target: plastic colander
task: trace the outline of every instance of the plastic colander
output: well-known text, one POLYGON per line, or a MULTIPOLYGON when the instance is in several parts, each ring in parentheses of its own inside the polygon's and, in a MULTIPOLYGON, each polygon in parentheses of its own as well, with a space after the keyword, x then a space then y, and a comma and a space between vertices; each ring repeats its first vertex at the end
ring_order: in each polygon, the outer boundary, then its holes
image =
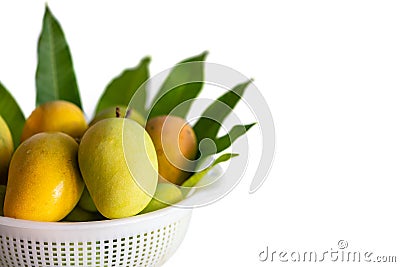
MULTIPOLYGON (((91 266, 106 267, 161 266, 176 251, 185 236, 191 217, 192 209, 171 206, 157 211, 128 218, 90 222, 39 222, 0 217, 0 267, 9 267, 82 266, 86 267, 91 266)), ((216 167, 214 171, 210 172, 209 176, 215 176, 222 172, 221 168, 216 167)), ((190 197, 184 201, 190 201, 190 197)), ((195 191, 192 196, 196 195, 195 191)))

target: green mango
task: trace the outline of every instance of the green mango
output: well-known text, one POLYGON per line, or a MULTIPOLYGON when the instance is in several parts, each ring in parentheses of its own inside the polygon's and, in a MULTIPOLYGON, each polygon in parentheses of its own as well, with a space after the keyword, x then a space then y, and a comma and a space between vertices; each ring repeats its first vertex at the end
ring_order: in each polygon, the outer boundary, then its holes
POLYGON ((155 194, 153 198, 143 211, 140 213, 142 214, 158 210, 166 207, 176 203, 182 200, 183 199, 183 195, 180 189, 175 185, 171 183, 159 183, 156 190, 155 194))
POLYGON ((125 106, 115 106, 117 107, 112 107, 105 109, 101 111, 94 117, 90 123, 90 127, 99 121, 100 121, 107 118, 116 118, 117 116, 117 108, 118 110, 118 117, 131 119, 139 123, 140 125, 145 126, 145 119, 143 116, 133 109, 129 109, 125 106))
POLYGON ((150 137, 142 126, 133 120, 122 118, 111 118, 102 120, 89 128, 82 138, 79 148, 78 157, 79 164, 83 179, 97 209, 103 216, 110 219, 127 217, 132 216, 137 214, 145 208, 151 200, 156 190, 158 177, 158 167, 156 151, 150 137))
POLYGON ((3 208, 4 204, 5 195, 6 191, 6 186, 4 185, 0 185, 0 216, 4 216, 3 208))
POLYGON ((89 212, 96 212, 98 211, 86 187, 85 188, 80 199, 78 203, 78 206, 84 210, 88 211, 89 212))
POLYGON ((95 213, 89 212, 79 207, 80 206, 75 206, 75 208, 62 220, 64 221, 73 222, 77 222, 94 221, 106 219, 99 213, 95 213))

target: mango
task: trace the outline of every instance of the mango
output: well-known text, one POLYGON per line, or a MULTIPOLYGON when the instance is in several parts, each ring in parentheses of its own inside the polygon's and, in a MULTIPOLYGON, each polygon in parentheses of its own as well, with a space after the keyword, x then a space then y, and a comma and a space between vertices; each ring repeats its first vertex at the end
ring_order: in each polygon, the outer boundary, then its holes
POLYGON ((4 185, 0 185, 0 216, 3 216, 4 214, 3 210, 4 202, 5 194, 6 190, 6 186, 4 185))
POLYGON ((7 178, 9 165, 14 148, 14 146, 11 133, 6 123, 2 117, 0 115, 0 184, 1 184, 5 185, 7 182, 7 178))
POLYGON ((66 101, 58 100, 45 103, 37 107, 26 120, 21 137, 21 142, 22 142, 37 133, 44 132, 63 132, 76 139, 80 139, 88 127, 84 114, 80 108, 74 104, 66 101))
POLYGON ((139 113, 133 109, 129 109, 125 106, 114 106, 116 107, 111 107, 103 110, 98 113, 92 120, 89 125, 90 126, 94 125, 96 123, 101 120, 108 118, 116 118, 117 116, 117 109, 118 107, 119 117, 131 119, 139 123, 140 125, 144 127, 145 125, 145 120, 143 116, 139 113))
POLYGON ((183 199, 183 195, 181 191, 176 185, 169 183, 159 183, 156 190, 155 194, 153 198, 150 202, 140 214, 143 214, 161 209, 176 203, 182 200, 183 199))
POLYGON ((148 204, 152 198, 155 192, 157 184, 157 157, 156 152, 150 137, 142 126, 133 120, 121 118, 110 118, 101 120, 89 128, 82 138, 80 143, 78 157, 80 169, 87 188, 98 211, 105 217, 110 219, 127 217, 135 215, 144 209, 148 204))
POLYGON ((76 222, 95 221, 102 220, 105 218, 104 217, 100 215, 102 214, 89 212, 83 209, 78 206, 77 206, 62 220, 65 221, 72 222, 76 222))
POLYGON ((172 183, 179 185, 188 178, 191 173, 190 170, 194 168, 191 161, 195 159, 198 150, 197 145, 197 138, 191 126, 183 119, 179 117, 168 115, 170 116, 161 116, 155 117, 149 120, 146 125, 146 129, 150 136, 153 142, 157 152, 157 158, 159 166, 159 179, 161 183, 166 180, 172 183))
POLYGON ((97 209, 86 187, 85 188, 80 199, 78 203, 78 205, 80 208, 89 212, 97 212, 97 209))
POLYGON ((84 189, 84 183, 79 171, 77 159, 78 145, 73 138, 63 133, 57 132, 53 133, 39 133, 22 143, 16 150, 11 160, 4 204, 4 215, 8 217, 30 220, 54 222, 62 219, 71 212, 78 202, 84 189))

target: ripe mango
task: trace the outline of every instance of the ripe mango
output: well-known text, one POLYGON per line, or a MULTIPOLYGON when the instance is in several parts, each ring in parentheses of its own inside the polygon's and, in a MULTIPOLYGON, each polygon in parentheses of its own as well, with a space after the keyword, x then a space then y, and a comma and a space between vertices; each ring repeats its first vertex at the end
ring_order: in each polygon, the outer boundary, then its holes
POLYGON ((150 136, 153 142, 157 152, 157 156, 159 167, 159 179, 161 183, 166 180, 172 183, 179 185, 191 174, 187 171, 193 168, 191 160, 195 159, 198 150, 197 145, 197 138, 191 126, 182 118, 168 115, 155 117, 149 120, 146 125, 146 129, 150 136))
POLYGON ((137 122, 142 126, 144 127, 145 125, 145 120, 143 116, 133 109, 129 109, 125 106, 117 106, 115 107, 111 107, 103 110, 98 113, 92 120, 89 125, 90 126, 94 125, 96 123, 101 120, 108 118, 116 118, 117 109, 118 107, 119 117, 131 119, 137 122))
POLYGON ((71 212, 79 200, 84 188, 84 183, 79 171, 77 159, 78 145, 73 138, 63 133, 56 132, 54 133, 39 133, 22 143, 15 152, 11 160, 9 171, 8 182, 4 205, 4 215, 8 217, 30 220, 41 221, 58 221, 62 219, 71 212))
POLYGON ((6 185, 9 165, 14 148, 12 137, 11 133, 6 123, 0 115, 0 184, 6 185))
POLYGON ((85 117, 81 109, 74 104, 66 101, 58 100, 45 103, 37 107, 26 120, 21 137, 21 142, 27 139, 37 133, 44 132, 63 132, 74 138, 80 139, 88 127, 85 117))
POLYGON ((151 139, 143 127, 133 120, 121 118, 112 118, 99 121, 88 129, 82 138, 80 143, 78 157, 80 169, 87 188, 98 211, 105 217, 110 219, 127 217, 135 215, 144 209, 153 197, 157 184, 157 155, 151 139))

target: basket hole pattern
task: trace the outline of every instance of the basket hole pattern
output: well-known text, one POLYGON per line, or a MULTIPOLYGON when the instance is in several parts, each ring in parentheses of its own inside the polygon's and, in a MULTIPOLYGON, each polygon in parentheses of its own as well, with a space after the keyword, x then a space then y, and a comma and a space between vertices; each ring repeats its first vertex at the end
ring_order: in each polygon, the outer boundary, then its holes
POLYGON ((142 233, 133 233, 124 237, 108 240, 95 240, 83 242, 47 242, 11 237, 0 233, 0 267, 17 267, 74 266, 115 267, 119 266, 124 267, 155 266, 167 257, 175 239, 180 222, 175 222, 164 227, 155 229, 142 233))

